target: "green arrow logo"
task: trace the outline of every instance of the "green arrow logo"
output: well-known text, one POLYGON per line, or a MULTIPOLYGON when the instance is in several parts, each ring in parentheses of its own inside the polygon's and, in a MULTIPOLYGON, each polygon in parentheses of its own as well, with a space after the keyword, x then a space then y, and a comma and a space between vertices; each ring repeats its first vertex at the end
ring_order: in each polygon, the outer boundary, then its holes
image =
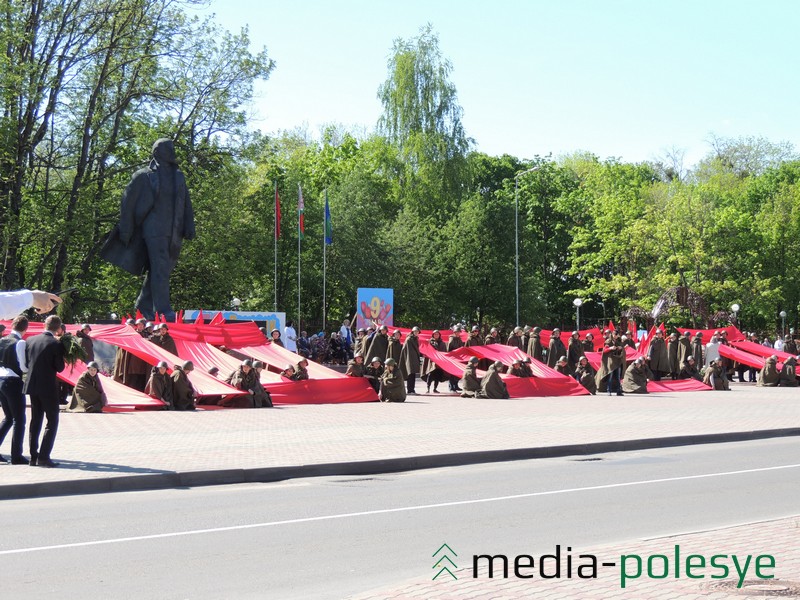
POLYGON ((452 566, 454 570, 458 568, 457 566, 446 552, 442 551, 446 549, 455 556, 458 556, 456 552, 445 543, 433 554, 434 558, 441 553, 437 561, 432 568, 435 569, 439 569, 435 576, 433 578, 434 581, 445 572, 450 575, 452 579, 457 580, 457 577, 446 563, 452 566))

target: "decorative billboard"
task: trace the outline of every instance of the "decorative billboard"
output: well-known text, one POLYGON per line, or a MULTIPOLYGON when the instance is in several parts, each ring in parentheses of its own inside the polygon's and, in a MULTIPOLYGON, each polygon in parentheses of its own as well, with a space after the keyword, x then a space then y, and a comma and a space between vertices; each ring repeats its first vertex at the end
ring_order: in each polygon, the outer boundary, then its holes
POLYGON ((373 325, 379 326, 384 324, 390 327, 393 326, 394 307, 393 294, 393 289, 379 288, 358 288, 357 293, 357 317, 356 328, 366 328, 373 325))

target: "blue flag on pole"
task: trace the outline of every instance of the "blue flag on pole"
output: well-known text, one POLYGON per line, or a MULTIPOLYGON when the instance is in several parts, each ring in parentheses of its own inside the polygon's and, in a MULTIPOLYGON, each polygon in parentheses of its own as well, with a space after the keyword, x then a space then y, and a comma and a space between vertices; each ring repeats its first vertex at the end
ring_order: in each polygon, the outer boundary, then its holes
POLYGON ((328 200, 327 189, 325 195, 325 205, 324 226, 325 244, 328 245, 332 244, 332 225, 329 205, 328 200))

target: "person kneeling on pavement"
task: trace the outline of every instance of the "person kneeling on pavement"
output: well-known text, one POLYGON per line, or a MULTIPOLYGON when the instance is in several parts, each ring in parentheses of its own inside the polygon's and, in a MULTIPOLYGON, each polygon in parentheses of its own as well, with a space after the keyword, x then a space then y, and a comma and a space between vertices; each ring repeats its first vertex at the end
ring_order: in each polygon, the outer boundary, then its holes
POLYGON ((715 390, 727 391, 730 390, 728 379, 722 364, 721 360, 711 360, 705 372, 703 383, 710 386, 715 390))
POLYGON ((796 358, 792 357, 784 361, 784 366, 780 373, 779 386, 784 387, 798 387, 798 381, 796 377, 796 358))
POLYGON ((77 381, 74 389, 71 401, 67 409, 70 412, 99 413, 108 402, 99 377, 99 366, 97 362, 91 361, 87 365, 87 371, 82 374, 77 381))
POLYGON ((596 395, 597 391, 596 381, 595 380, 596 374, 594 369, 589 362, 586 356, 581 356, 573 376, 583 387, 593 395, 596 395))
POLYGON ((253 404, 255 408, 267 407, 272 408, 273 406, 270 393, 265 388, 261 382, 261 374, 265 368, 265 364, 261 361, 256 360, 253 364, 254 379, 253 396, 253 404))
POLYGON ((477 368, 480 361, 478 357, 474 356, 469 359, 461 380, 459 383, 462 389, 461 397, 477 397, 477 395, 481 389, 481 380, 477 375, 477 368))
POLYGON ((772 355, 765 360, 764 366, 761 370, 758 377, 757 386, 772 387, 778 386, 780 379, 780 374, 777 369, 777 355, 772 355))
POLYGON ((478 398, 501 399, 507 399, 509 396, 506 385, 500 376, 503 366, 502 361, 496 361, 490 366, 481 382, 481 388, 477 395, 478 398))
POLYGON ((358 351, 355 355, 353 359, 348 362, 348 367, 345 374, 346 376, 355 377, 365 377, 365 370, 364 359, 362 353, 358 351))
POLYGON ((643 357, 638 357, 627 369, 623 378, 622 388, 624 393, 648 394, 647 386, 648 380, 653 380, 653 373, 645 363, 643 357))
POLYGON ((145 386, 145 393, 155 399, 163 401, 166 405, 166 409, 173 410, 172 380, 169 374, 167 373, 168 365, 166 361, 160 361, 157 365, 152 368, 150 377, 145 386))
POLYGON ((377 394, 380 390, 380 379, 385 370, 379 357, 376 356, 372 358, 370 363, 366 368, 364 377, 367 378, 371 385, 377 394))
POLYGON ((174 365, 172 376, 173 403, 175 410, 186 411, 191 411, 195 410, 195 390, 187 374, 194 370, 193 362, 188 360, 179 365, 174 365))
POLYGON ((385 370, 380 379, 381 383, 379 397, 381 402, 404 402, 406 399, 406 393, 405 380, 397 367, 397 363, 393 358, 388 358, 385 364, 385 370))
POLYGON ((681 370, 677 379, 683 380, 690 379, 694 379, 698 381, 702 381, 702 378, 698 369, 697 368, 695 360, 693 356, 688 356, 685 360, 681 370))
POLYGON ((309 375, 307 369, 308 365, 308 361, 303 357, 297 364, 295 368, 295 372, 292 376, 292 379, 296 381, 307 380, 309 379, 309 375))

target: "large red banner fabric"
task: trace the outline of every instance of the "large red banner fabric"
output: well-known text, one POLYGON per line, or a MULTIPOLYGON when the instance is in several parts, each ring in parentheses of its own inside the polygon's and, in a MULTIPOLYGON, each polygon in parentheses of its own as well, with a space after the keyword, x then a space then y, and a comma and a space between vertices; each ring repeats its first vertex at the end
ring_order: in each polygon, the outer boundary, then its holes
MULTIPOLYGON (((165 403, 115 381, 110 377, 100 374, 101 382, 108 400, 108 408, 145 408, 164 407, 165 403)), ((68 366, 58 377, 70 385, 74 386, 79 378, 86 370, 85 364, 79 361, 73 366, 68 366)))

